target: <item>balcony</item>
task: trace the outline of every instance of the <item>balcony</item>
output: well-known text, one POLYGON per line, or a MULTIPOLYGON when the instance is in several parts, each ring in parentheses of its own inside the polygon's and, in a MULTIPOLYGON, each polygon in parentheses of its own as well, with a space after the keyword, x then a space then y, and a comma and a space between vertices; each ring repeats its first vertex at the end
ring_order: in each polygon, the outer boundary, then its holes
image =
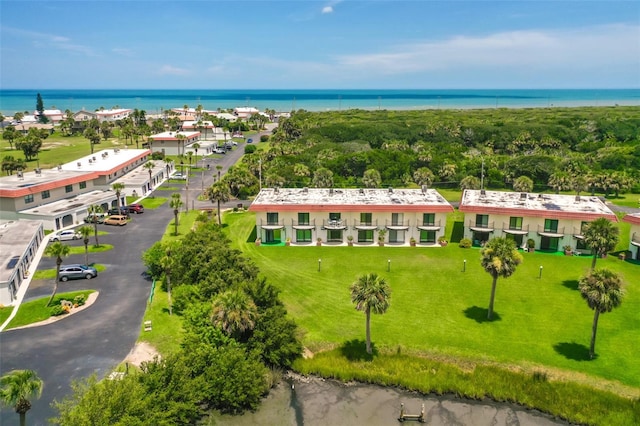
POLYGON ((315 219, 314 219, 307 221, 296 221, 292 219, 292 228, 295 229, 305 230, 314 229, 316 228, 315 223, 315 219))
POLYGON ((261 219, 260 222, 260 227, 263 229, 268 229, 272 230, 279 229, 283 229, 284 227, 284 222, 282 221, 269 221, 261 219))
POLYGON ((333 230, 337 230, 346 229, 347 226, 345 221, 341 219, 332 219, 330 220, 323 220, 323 229, 333 230))
POLYGON ((408 230, 409 228, 409 221, 399 221, 387 220, 385 225, 386 229, 393 230, 408 230))
POLYGON ((524 225, 520 227, 514 227, 507 223, 502 224, 503 228, 503 232, 514 235, 524 235, 528 234, 529 230, 529 225, 524 225))
POLYGON ((537 231, 539 235, 552 238, 560 238, 564 237, 564 227, 554 228, 546 228, 542 225, 538 225, 538 231, 537 231))
POLYGON ((631 244, 637 247, 640 247, 640 234, 635 232, 634 232, 631 238, 631 244))
POLYGON ((377 220, 368 222, 363 222, 354 220, 354 224, 353 227, 354 229, 363 230, 374 230, 378 228, 378 222, 377 220))
POLYGON ((583 233, 583 228, 579 228, 573 227, 573 237, 577 239, 582 239, 584 238, 583 233))
POLYGON ((441 226, 441 222, 442 221, 438 220, 430 223, 428 222, 423 222, 421 225, 417 225, 417 229, 427 231, 435 231, 440 230, 441 226))
POLYGON ((494 222, 482 223, 476 223, 475 221, 471 220, 468 223, 468 225, 469 229, 476 232, 493 232, 494 230, 494 222))

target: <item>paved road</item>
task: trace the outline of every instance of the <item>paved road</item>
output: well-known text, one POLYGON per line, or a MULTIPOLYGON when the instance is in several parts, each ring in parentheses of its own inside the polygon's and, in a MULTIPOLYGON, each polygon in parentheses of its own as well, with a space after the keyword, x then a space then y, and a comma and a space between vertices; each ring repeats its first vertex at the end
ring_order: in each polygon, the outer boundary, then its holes
MULTIPOLYGON (((60 284, 58 292, 86 289, 94 289, 100 292, 98 299, 90 308, 57 322, 43 326, 17 330, 10 330, 0 333, 0 375, 15 369, 33 369, 44 380, 43 397, 32 401, 32 409, 26 414, 29 425, 48 425, 47 420, 56 414, 49 404, 55 399, 61 399, 70 392, 70 384, 73 379, 83 378, 95 373, 102 378, 124 359, 134 346, 139 334, 152 282, 144 274, 145 268, 141 259, 142 253, 162 236, 167 225, 173 218, 173 213, 166 203, 157 209, 147 209, 143 215, 132 215, 132 222, 122 227, 99 225, 100 229, 109 230, 109 235, 99 237, 100 242, 114 245, 114 250, 90 255, 89 261, 106 265, 107 269, 93 280, 75 280, 60 284)), ((222 165, 222 174, 242 156, 244 143, 240 143, 236 149, 223 156, 213 156, 199 161, 211 165, 210 171, 203 175, 196 174, 190 184, 189 200, 194 200, 202 186, 206 187, 212 184, 217 173, 216 165, 222 165)), ((24 301, 48 295, 53 291, 53 280, 32 281, 24 301)), ((18 416, 12 410, 3 408, 0 414, 0 425, 17 424, 18 416)), ((37 269, 50 269, 55 267, 55 260, 43 257, 37 269)), ((84 254, 69 256, 64 263, 84 263, 84 254)), ((157 196, 169 197, 172 192, 156 191, 157 196)), ((210 202, 196 202, 196 207, 203 205, 211 206, 210 202)), ((72 241, 70 245, 83 245, 81 241, 72 241)), ((182 188, 182 200, 186 198, 185 188, 182 188)))

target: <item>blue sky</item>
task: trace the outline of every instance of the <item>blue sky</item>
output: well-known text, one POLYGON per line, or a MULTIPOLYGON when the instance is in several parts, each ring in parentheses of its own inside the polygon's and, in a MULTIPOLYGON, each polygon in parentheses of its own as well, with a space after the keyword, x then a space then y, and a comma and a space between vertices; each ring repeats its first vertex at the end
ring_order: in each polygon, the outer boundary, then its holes
POLYGON ((268 89, 353 88, 372 89, 415 88, 434 89, 465 88, 640 88, 640 1, 482 1, 397 1, 212 1, 60 1, 0 0, 0 88, 159 88, 268 89))

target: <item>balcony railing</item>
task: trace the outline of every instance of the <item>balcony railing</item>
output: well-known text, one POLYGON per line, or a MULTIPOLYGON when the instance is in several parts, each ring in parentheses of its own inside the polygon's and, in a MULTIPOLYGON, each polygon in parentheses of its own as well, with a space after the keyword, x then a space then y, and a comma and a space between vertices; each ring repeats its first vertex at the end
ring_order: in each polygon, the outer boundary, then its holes
POLYGON ((583 234, 583 228, 579 228, 573 227, 573 235, 577 237, 581 237, 583 234))
POLYGON ((376 229, 378 225, 378 221, 376 220, 369 221, 365 222, 356 220, 354 218, 353 223, 353 228, 356 229, 376 229))
POLYGON ((297 228, 295 227, 300 228, 302 227, 312 229, 310 228, 315 228, 315 219, 313 219, 305 221, 297 221, 292 219, 291 222, 292 223, 292 227, 297 228))
POLYGON ((517 231, 528 232, 529 230, 529 225, 522 225, 519 227, 515 226, 511 226, 511 224, 507 223, 503 223, 502 226, 503 226, 503 230, 512 231, 517 231))
POLYGON ((441 225, 441 221, 439 220, 435 220, 430 222, 424 221, 420 224, 417 226, 425 226, 440 227, 441 225))
POLYGON ((323 228, 328 229, 342 229, 346 228, 346 221, 341 219, 333 219, 329 220, 323 220, 323 228))
POLYGON ((565 227, 551 228, 547 228, 543 225, 538 225, 538 233, 560 234, 564 234, 565 227))
POLYGON ((282 220, 277 221, 267 220, 261 219, 260 222, 261 227, 267 228, 270 227, 276 228, 279 227, 284 227, 284 221, 282 220))
POLYGON ((633 242, 640 243, 640 234, 635 232, 632 235, 631 241, 633 242))
POLYGON ((410 224, 409 221, 386 220, 385 223, 386 228, 391 229, 402 229, 409 228, 410 224))
POLYGON ((494 222, 482 223, 476 223, 475 221, 471 220, 467 223, 470 228, 481 229, 493 230, 494 228, 494 222))

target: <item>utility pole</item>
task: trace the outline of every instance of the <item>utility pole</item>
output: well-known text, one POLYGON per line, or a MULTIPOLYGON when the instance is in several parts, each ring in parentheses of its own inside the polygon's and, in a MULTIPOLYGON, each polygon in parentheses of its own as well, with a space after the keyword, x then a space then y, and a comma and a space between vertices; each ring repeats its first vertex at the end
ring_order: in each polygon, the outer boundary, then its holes
POLYGON ((259 162, 259 188, 261 191, 262 187, 262 161, 260 157, 259 162))
POLYGON ((482 158, 481 176, 481 189, 484 189, 484 158, 482 158))

